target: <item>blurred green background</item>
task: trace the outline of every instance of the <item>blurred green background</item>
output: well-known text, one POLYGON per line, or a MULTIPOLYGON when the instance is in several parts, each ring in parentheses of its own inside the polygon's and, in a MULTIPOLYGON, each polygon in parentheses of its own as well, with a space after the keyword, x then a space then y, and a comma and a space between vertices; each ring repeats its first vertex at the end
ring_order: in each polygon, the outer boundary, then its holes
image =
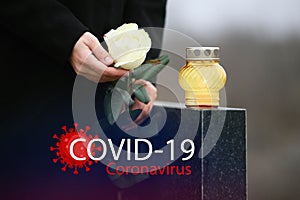
MULTIPOLYGON (((179 31, 195 39, 203 46, 219 46, 221 50, 221 65, 225 68, 228 78, 226 85, 227 107, 242 107, 247 109, 248 115, 248 158, 249 200, 292 200, 300 198, 300 96, 300 0, 243 0, 229 0, 225 1, 219 0, 210 1, 196 0, 169 0, 168 5, 166 27, 179 31)), ((165 88, 159 87, 158 100, 177 101, 173 94, 165 88)), ((158 77, 158 81, 164 79, 177 80, 177 76, 171 76, 167 73, 162 72, 158 77)), ((179 101, 184 102, 184 92, 178 87, 175 91, 179 101)), ((179 69, 185 62, 181 60, 175 68, 179 69)), ((179 44, 182 51, 186 50, 184 44, 179 44)), ((175 46, 177 41, 173 41, 175 46)))

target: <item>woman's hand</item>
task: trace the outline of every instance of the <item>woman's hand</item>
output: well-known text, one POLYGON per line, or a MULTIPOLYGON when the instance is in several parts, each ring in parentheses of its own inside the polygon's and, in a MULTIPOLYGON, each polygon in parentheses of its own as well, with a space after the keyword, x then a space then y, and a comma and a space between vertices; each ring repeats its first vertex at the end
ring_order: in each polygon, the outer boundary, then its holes
POLYGON ((138 84, 144 85, 145 88, 149 96, 150 100, 151 101, 147 103, 149 104, 145 104, 137 99, 138 98, 133 99, 135 100, 135 103, 132 105, 131 110, 141 109, 142 110, 139 116, 135 119, 135 123, 139 125, 143 123, 145 119, 147 119, 153 107, 154 101, 156 100, 157 96, 157 90, 156 88, 151 82, 143 80, 138 80, 134 82, 138 84))
POLYGON ((101 45, 99 41, 95 36, 88 32, 85 32, 76 43, 74 47, 70 58, 70 62, 74 69, 77 74, 81 75, 94 82, 107 82, 117 80, 121 78, 125 74, 129 71, 121 69, 117 69, 113 67, 107 67, 113 63, 113 59, 108 53, 101 45))

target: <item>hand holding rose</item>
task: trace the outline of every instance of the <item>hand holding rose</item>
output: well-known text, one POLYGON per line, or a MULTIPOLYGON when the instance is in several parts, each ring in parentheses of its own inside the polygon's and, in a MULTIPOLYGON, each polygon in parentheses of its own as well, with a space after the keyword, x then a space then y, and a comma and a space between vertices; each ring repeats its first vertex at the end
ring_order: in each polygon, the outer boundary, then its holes
POLYGON ((123 76, 123 75, 129 71, 120 69, 113 67, 107 67, 113 64, 113 60, 112 58, 101 45, 97 38, 89 32, 85 32, 80 38, 77 42, 74 47, 71 55, 70 62, 74 69, 77 74, 81 75, 94 82, 107 82, 117 80, 123 76))
POLYGON ((105 107, 105 114, 110 124, 114 123, 122 112, 124 105, 131 110, 139 110, 139 114, 135 120, 135 124, 141 125, 149 115, 151 111, 157 95, 157 91, 153 84, 148 82, 163 69, 169 61, 168 56, 162 56, 154 60, 147 61, 147 64, 141 64, 145 61, 147 54, 151 47, 151 40, 148 34, 142 29, 138 29, 137 24, 125 24, 115 30, 112 30, 105 34, 104 38, 108 47, 109 53, 102 47, 97 38, 90 33, 83 34, 74 47, 70 61, 76 73, 83 76, 92 81, 97 82, 111 82, 111 87, 107 88, 107 93, 104 99, 105 107), (117 98, 112 99, 113 90, 117 93, 117 98), (127 72, 128 76, 122 78, 127 72), (113 64, 115 67, 108 67, 113 64), (112 100, 114 102, 112 107, 112 100))

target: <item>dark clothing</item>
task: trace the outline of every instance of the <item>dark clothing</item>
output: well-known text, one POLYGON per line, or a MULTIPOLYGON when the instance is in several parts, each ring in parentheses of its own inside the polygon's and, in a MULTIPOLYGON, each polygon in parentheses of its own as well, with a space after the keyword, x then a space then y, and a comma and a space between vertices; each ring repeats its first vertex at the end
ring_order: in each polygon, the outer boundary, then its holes
MULTIPOLYGON (((52 89, 55 93, 63 92, 61 93, 70 92, 75 74, 70 66, 68 66, 68 62, 73 46, 79 38, 85 31, 89 31, 95 34, 102 42, 102 36, 112 28, 116 28, 124 23, 135 22, 141 27, 164 27, 165 8, 166 0, 88 0, 80 1, 64 0, 60 1, 50 0, 11 0, 1 4, 0 10, 1 64, 1 107, 7 111, 6 114, 11 113, 10 109, 17 109, 13 105, 24 98, 31 98, 44 93, 49 94, 48 89, 52 89), (66 87, 68 90, 61 90, 66 87)), ((162 38, 153 36, 152 38, 162 38)), ((153 56, 157 56, 157 51, 153 56)))
MULTIPOLYGON (((101 174, 105 173, 103 169, 97 169, 88 177, 84 176, 80 178, 62 172, 59 165, 55 166, 52 162, 53 152, 49 152, 49 146, 54 145, 56 141, 51 138, 54 133, 61 133, 60 127, 63 125, 72 126, 72 89, 74 81, 76 75, 69 63, 69 58, 74 45, 84 32, 89 31, 102 40, 103 35, 111 29, 116 28, 124 23, 135 22, 141 27, 163 27, 164 23, 166 4, 166 0, 84 0, 80 1, 70 0, 11 0, 0 3, 0 25, 1 50, 0 55, 1 77, 0 81, 1 95, 1 119, 0 123, 3 137, 1 151, 4 155, 1 170, 1 199, 70 199, 67 197, 86 199, 93 196, 86 193, 89 188, 93 191, 99 190, 99 199, 102 193, 102 199, 111 199, 109 193, 114 191, 105 180, 101 174), (80 190, 84 191, 86 195, 80 196, 80 190), (98 177, 91 180, 91 176, 98 177)), ((161 40, 161 34, 151 37, 152 32, 149 37, 161 40)), ((153 51, 150 55, 154 57, 158 56, 158 51, 153 51)))

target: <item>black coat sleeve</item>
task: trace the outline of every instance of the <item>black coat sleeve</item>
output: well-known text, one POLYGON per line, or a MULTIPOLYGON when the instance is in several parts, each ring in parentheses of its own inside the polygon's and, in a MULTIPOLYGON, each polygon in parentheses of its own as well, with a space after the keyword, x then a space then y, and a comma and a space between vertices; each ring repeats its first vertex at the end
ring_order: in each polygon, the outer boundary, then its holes
POLYGON ((58 62, 62 64, 68 61, 72 50, 76 42, 85 31, 89 30, 63 5, 55 0, 9 0, 1 3, 0 10, 0 22, 1 26, 8 30, 17 37, 21 37, 31 45, 53 58, 58 62))

